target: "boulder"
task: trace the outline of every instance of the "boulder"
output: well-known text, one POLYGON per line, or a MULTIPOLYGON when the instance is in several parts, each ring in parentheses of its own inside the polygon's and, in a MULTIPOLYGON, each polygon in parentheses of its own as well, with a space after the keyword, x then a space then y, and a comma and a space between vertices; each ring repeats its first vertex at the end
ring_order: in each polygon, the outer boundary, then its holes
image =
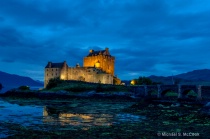
POLYGON ((203 116, 205 116, 210 117, 210 102, 207 102, 203 107, 204 108, 200 108, 202 109, 198 112, 203 116))
POLYGON ((172 107, 180 107, 182 105, 179 103, 175 103, 170 106, 172 107))
POLYGON ((210 108, 210 102, 208 102, 203 106, 206 107, 210 108))

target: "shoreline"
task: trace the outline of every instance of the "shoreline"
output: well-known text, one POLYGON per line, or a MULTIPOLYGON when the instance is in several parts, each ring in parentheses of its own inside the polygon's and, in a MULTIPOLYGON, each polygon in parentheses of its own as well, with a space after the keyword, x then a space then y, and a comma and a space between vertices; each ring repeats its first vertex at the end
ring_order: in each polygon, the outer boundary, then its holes
POLYGON ((31 91, 33 90, 28 91, 12 90, 11 90, 1 94, 0 93, 0 97, 5 98, 5 97, 20 98, 28 98, 26 99, 32 98, 36 98, 41 100, 44 99, 48 99, 52 100, 57 99, 62 99, 66 100, 67 99, 80 98, 85 99, 85 98, 89 99, 93 98, 94 99, 119 99, 134 100, 138 99, 131 96, 131 93, 125 92, 121 92, 103 93, 94 91, 80 92, 77 93, 73 92, 61 91, 53 92, 49 92, 31 91))

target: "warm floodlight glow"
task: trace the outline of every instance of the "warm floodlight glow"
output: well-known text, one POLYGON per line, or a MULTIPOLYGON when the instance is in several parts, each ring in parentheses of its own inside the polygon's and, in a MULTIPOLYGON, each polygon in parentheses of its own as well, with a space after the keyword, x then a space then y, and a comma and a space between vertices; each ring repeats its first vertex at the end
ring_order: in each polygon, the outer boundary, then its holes
POLYGON ((135 85, 135 80, 132 80, 130 84, 133 85, 135 85))
POLYGON ((63 81, 65 79, 65 75, 61 75, 60 79, 61 78, 63 81))
POLYGON ((95 67, 98 68, 100 68, 100 62, 99 61, 95 63, 95 67))

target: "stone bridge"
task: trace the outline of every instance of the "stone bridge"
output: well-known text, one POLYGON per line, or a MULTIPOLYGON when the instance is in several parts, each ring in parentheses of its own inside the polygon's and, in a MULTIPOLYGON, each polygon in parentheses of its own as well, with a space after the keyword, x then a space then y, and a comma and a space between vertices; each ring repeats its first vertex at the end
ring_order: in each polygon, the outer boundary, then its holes
POLYGON ((138 85, 136 86, 129 86, 131 87, 131 91, 137 96, 142 96, 146 97, 147 96, 151 96, 152 91, 153 92, 156 92, 156 96, 157 98, 161 98, 165 96, 168 92, 173 92, 177 93, 177 98, 185 98, 187 94, 191 91, 194 91, 197 95, 197 99, 200 100, 206 99, 210 99, 210 86, 192 85, 138 85))

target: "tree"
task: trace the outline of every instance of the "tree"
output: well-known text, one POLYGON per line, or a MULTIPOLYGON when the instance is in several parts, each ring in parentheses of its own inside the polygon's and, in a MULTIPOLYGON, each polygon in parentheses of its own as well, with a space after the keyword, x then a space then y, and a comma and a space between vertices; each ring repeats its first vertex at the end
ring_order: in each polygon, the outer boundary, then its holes
POLYGON ((137 81, 137 84, 140 85, 152 85, 153 83, 151 79, 144 77, 139 77, 137 81))
POLYGON ((18 89, 23 91, 30 90, 30 87, 28 86, 20 86, 18 89))
POLYGON ((140 78, 131 80, 131 83, 129 84, 134 85, 158 85, 159 83, 159 85, 164 83, 160 82, 153 82, 150 78, 144 77, 138 77, 140 78))
POLYGON ((52 78, 51 80, 50 78, 48 85, 47 83, 46 89, 50 89, 56 87, 57 85, 62 83, 64 81, 58 78, 52 78))
POLYGON ((0 89, 1 91, 3 87, 1 83, 0 84, 0 89))
POLYGON ((151 79, 146 77, 140 77, 137 79, 135 79, 131 81, 131 84, 134 85, 152 85, 153 83, 151 79))

